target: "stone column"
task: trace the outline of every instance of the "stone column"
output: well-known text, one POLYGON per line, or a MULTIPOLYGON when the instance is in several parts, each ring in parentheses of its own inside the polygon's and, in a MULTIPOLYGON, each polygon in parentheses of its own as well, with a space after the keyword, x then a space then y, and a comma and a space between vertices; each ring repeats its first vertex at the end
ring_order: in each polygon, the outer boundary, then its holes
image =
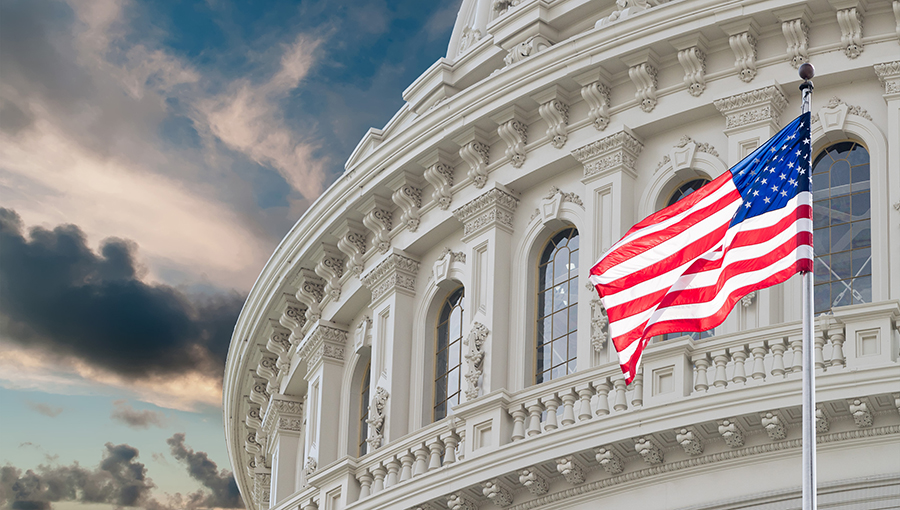
MULTIPOLYGON (((885 90, 883 97, 887 105, 887 112, 888 126, 887 139, 888 169, 887 176, 888 198, 890 205, 888 215, 889 241, 888 253, 896 254, 900 252, 900 185, 896 169, 900 168, 900 60, 875 65, 874 69, 885 90)), ((890 283, 886 299, 900 299, 900 284, 900 265, 896 262, 889 264, 890 283)))
MULTIPOLYGON (((780 128, 780 118, 788 105, 788 101, 780 85, 775 84, 717 100, 713 103, 725 118, 725 133, 728 138, 727 163, 729 167, 733 166, 778 132, 780 128)), ((800 296, 799 282, 793 279, 780 285, 760 290, 756 298, 746 306, 736 307, 720 328, 721 332, 739 331, 742 327, 749 329, 779 323, 783 321, 800 319, 800 304, 798 299, 784 300, 785 292, 792 296, 800 296), (742 319, 738 314, 746 314, 742 319)))
POLYGON ((308 475, 312 474, 318 466, 326 465, 337 459, 339 443, 345 440, 339 426, 341 394, 343 370, 348 334, 347 327, 320 319, 313 327, 304 345, 300 347, 299 358, 301 364, 305 363, 307 368, 305 378, 308 383, 306 409, 306 440, 305 451, 308 458, 302 462, 308 475))
MULTIPOLYGON (((464 225, 463 240, 467 247, 467 264, 470 268, 469 281, 465 282, 466 308, 466 322, 469 328, 477 321, 487 330, 482 347, 484 354, 481 379, 478 383, 478 394, 483 395, 496 389, 510 387, 508 370, 510 349, 509 328, 510 287, 513 221, 518 199, 512 191, 496 182, 492 187, 470 202, 453 211, 454 216, 464 225)), ((469 330, 464 333, 469 336, 469 330)))
MULTIPOLYGON (((411 392, 412 312, 415 308, 415 297, 416 279, 420 263, 394 247, 372 270, 363 276, 363 284, 372 292, 373 328, 370 391, 373 398, 381 392, 385 401, 377 416, 370 411, 370 419, 377 418, 381 419, 378 443, 371 443, 370 451, 408 433, 410 424, 409 405, 411 392)), ((379 427, 370 424, 370 439, 374 439, 372 435, 379 427)))
POLYGON ((263 429, 267 436, 272 449, 271 486, 270 498, 273 506, 299 489, 301 481, 297 467, 298 458, 303 458, 302 434, 303 430, 303 404, 300 398, 275 393, 271 398, 267 413, 263 421, 263 429))
MULTIPOLYGON (((579 265, 581 269, 580 278, 586 282, 591 268, 601 255, 617 241, 634 225, 637 206, 635 198, 636 160, 644 146, 629 128, 623 126, 620 131, 574 150, 572 154, 584 167, 584 204, 587 215, 585 228, 579 232, 581 240, 579 265)), ((579 303, 583 304, 579 319, 578 370, 584 370, 591 366, 616 359, 615 351, 607 344, 605 353, 587 354, 595 352, 591 345, 591 315, 586 306, 598 296, 592 287, 580 286, 579 303)))

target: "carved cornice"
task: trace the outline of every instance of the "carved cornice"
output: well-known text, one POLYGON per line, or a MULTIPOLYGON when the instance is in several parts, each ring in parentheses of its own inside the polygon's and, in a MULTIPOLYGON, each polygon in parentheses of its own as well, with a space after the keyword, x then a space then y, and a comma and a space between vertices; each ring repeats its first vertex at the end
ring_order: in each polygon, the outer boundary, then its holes
POLYGON ((788 100, 778 84, 720 99, 714 101, 714 105, 726 118, 726 129, 753 127, 770 123, 774 126, 778 125, 780 115, 787 106, 788 100))
POLYGON ((453 211, 453 215, 464 225, 464 240, 489 228, 497 227, 511 233, 513 229, 513 219, 519 200, 511 193, 499 187, 494 187, 468 203, 453 211))
POLYGON ((636 177, 635 163, 644 145, 631 133, 629 128, 625 129, 572 151, 572 155, 584 165, 585 178, 598 177, 620 169, 623 170, 636 177))
POLYGON ((362 282, 372 292, 372 302, 377 302, 388 293, 392 291, 398 291, 405 292, 411 295, 415 293, 416 278, 420 263, 412 259, 396 253, 392 253, 372 270, 362 278, 362 282))

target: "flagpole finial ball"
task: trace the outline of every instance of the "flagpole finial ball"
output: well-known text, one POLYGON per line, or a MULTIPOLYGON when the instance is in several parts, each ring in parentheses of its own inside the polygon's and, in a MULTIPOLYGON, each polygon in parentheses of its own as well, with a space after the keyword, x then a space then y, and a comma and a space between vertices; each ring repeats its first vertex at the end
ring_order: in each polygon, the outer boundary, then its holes
POLYGON ((799 74, 800 78, 807 81, 811 79, 815 76, 815 69, 813 65, 809 63, 803 63, 799 68, 799 74))

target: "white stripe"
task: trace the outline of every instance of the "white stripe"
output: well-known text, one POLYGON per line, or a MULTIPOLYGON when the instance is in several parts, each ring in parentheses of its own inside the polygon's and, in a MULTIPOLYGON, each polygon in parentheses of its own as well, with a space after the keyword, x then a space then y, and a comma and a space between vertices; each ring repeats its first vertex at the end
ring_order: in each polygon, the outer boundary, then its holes
POLYGON ((620 364, 625 366, 640 344, 640 338, 633 340, 624 350, 617 352, 620 364))
POLYGON ((692 207, 662 222, 651 225, 627 235, 612 246, 598 261, 598 263, 610 253, 633 240, 664 230, 681 221, 686 217, 696 211, 711 205, 726 195, 736 190, 733 179, 725 183, 717 190, 708 196, 702 199, 692 207))

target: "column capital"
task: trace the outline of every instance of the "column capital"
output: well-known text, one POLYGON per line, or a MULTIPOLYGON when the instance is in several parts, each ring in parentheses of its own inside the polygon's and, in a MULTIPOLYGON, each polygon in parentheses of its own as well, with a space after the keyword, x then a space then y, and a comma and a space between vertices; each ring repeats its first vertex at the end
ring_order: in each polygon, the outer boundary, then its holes
POLYGON ((779 84, 776 82, 772 85, 719 99, 714 101, 714 105, 726 118, 726 135, 739 131, 768 125, 774 130, 778 131, 779 117, 788 104, 787 98, 779 84))
POLYGON ((419 269, 420 263, 400 251, 395 249, 368 273, 362 277, 362 282, 372 292, 372 303, 377 303, 394 291, 414 295, 416 283, 416 277, 419 269))
POLYGON ((279 394, 275 394, 271 396, 269 405, 262 423, 262 430, 267 437, 282 432, 298 434, 302 429, 303 402, 300 398, 279 394))
POLYGON ((885 93, 883 97, 887 101, 896 99, 900 99, 900 60, 897 61, 887 62, 876 64, 874 67, 875 72, 884 87, 885 93))
POLYGON ((325 358, 336 361, 342 364, 345 358, 346 342, 348 338, 348 332, 344 326, 328 321, 320 320, 314 326, 305 343, 299 350, 299 359, 307 361, 307 377, 316 369, 325 358))
POLYGON ((495 183, 493 187, 469 202, 453 211, 453 215, 464 225, 463 241, 467 241, 479 234, 491 228, 497 227, 512 234, 514 214, 519 201, 514 192, 504 186, 495 183))
POLYGON ((636 177, 635 162, 644 145, 627 126, 623 126, 622 130, 572 151, 573 156, 584 165, 584 181, 592 180, 619 171, 623 170, 632 177, 636 177))

